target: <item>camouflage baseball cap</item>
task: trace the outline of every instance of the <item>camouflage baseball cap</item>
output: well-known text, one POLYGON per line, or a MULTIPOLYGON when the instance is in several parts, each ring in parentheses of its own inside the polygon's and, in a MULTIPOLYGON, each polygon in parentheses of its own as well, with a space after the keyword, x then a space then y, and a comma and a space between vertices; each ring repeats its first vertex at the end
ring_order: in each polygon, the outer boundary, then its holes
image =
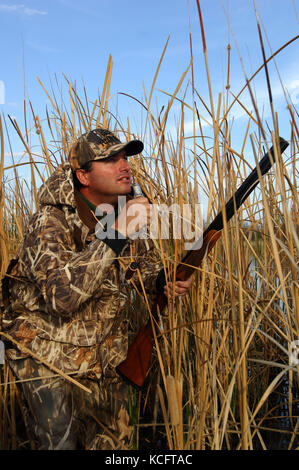
POLYGON ((75 170, 80 168, 89 161, 95 161, 104 159, 114 155, 120 151, 125 150, 127 157, 141 153, 144 147, 142 142, 138 140, 133 140, 123 144, 110 130, 102 128, 97 128, 80 136, 80 137, 72 147, 69 154, 69 159, 72 170, 75 170))

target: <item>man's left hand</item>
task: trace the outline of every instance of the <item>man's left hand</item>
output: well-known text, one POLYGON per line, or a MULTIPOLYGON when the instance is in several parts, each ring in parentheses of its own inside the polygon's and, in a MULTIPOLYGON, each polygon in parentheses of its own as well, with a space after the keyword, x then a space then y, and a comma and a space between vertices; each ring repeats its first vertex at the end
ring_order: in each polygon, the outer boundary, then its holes
POLYGON ((164 287, 164 293, 167 297, 171 298, 174 294, 175 299, 177 297, 183 297, 187 294, 190 289, 191 285, 191 279, 189 278, 188 280, 184 281, 176 281, 174 286, 172 282, 167 283, 164 287))

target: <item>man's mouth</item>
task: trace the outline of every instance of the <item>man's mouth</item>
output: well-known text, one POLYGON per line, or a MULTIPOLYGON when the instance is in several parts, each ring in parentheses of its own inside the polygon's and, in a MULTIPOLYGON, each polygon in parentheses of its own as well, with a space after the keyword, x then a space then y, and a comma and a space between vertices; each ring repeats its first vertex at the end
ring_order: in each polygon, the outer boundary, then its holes
POLYGON ((118 179, 119 182, 123 182, 130 183, 130 177, 128 176, 124 176, 118 179))

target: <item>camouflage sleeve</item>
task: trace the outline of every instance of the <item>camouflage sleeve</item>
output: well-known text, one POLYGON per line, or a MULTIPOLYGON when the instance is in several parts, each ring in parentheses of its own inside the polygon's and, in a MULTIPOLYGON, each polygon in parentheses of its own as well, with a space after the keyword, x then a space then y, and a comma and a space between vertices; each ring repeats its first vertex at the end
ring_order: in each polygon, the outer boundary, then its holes
MULTIPOLYGON (((158 252, 153 243, 149 238, 146 242, 140 240, 138 243, 138 266, 143 285, 147 295, 153 295, 157 293, 157 277, 162 268, 162 262, 158 252)), ((136 284, 139 289, 141 288, 141 284, 139 280, 137 280, 136 284)))
POLYGON ((119 248, 112 249, 103 241, 97 239, 89 244, 86 248, 79 252, 75 251, 73 240, 62 211, 52 209, 41 212, 34 221, 24 243, 24 261, 27 265, 33 282, 38 286, 50 313, 69 317, 76 310, 100 288, 102 282, 106 279, 108 272, 119 253, 127 240, 120 240, 119 248))

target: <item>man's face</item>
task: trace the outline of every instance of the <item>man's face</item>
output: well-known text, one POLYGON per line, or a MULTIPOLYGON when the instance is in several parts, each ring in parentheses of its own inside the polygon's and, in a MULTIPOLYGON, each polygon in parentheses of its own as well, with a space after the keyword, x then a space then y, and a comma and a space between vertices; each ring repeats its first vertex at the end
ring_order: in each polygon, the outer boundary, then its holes
POLYGON ((118 195, 125 195, 129 193, 131 189, 131 172, 125 151, 122 151, 117 154, 106 159, 92 162, 92 168, 90 172, 86 172, 83 170, 77 170, 77 176, 84 185, 83 192, 90 200, 96 204, 105 203, 116 204, 118 195))

